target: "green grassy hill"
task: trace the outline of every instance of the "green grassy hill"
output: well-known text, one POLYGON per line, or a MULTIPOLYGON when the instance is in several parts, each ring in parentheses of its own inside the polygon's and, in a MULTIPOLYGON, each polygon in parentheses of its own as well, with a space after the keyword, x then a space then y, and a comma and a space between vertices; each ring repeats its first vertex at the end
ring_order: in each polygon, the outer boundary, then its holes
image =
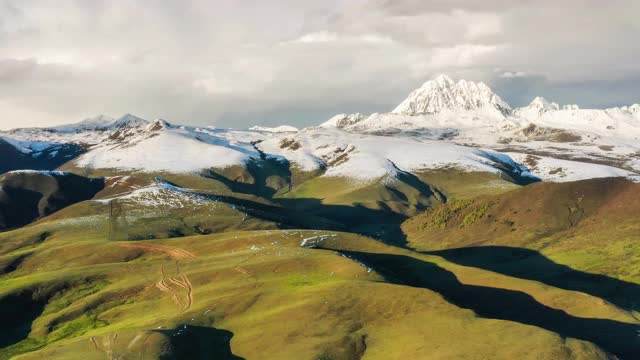
MULTIPOLYGON (((507 247, 536 250, 564 264, 581 270, 615 276, 625 280, 640 281, 640 227, 637 216, 640 212, 640 185, 621 178, 608 178, 565 183, 538 183, 499 195, 450 202, 443 206, 436 207, 403 223, 403 230, 407 235, 409 245, 419 251, 432 251, 461 248, 455 254, 472 253, 473 248, 491 246, 495 249, 507 247)), ((528 252, 510 254, 505 251, 494 255, 496 261, 519 261, 529 256, 528 252)), ((489 255, 491 251, 487 250, 479 256, 489 255)))
POLYGON ((51 235, 38 245, 18 243, 10 253, 27 255, 13 270, 4 275, 0 292, 7 321, 3 325, 4 357, 25 352, 20 358, 100 358, 109 357, 175 358, 346 359, 456 358, 471 353, 473 358, 606 358, 604 350, 620 354, 636 351, 626 331, 636 326, 634 317, 614 306, 603 306, 597 297, 544 286, 538 283, 456 265, 438 256, 423 255, 345 233, 288 230, 239 232, 154 241, 111 242, 71 230, 64 234, 51 235), (478 292, 496 305, 484 310, 479 299, 461 303, 460 296, 478 292), (519 299, 508 312, 500 310, 503 300, 519 299))
POLYGON ((222 180, 194 175, 179 175, 153 180, 158 174, 137 174, 133 177, 107 178, 105 188, 92 200, 76 203, 22 228, 0 233, 0 342, 0 359, 420 359, 627 359, 640 356, 640 322, 635 301, 640 295, 640 280, 636 271, 638 185, 615 178, 564 184, 535 184, 520 188, 493 176, 444 170, 366 184, 313 176, 285 191, 269 195, 231 190, 222 180))

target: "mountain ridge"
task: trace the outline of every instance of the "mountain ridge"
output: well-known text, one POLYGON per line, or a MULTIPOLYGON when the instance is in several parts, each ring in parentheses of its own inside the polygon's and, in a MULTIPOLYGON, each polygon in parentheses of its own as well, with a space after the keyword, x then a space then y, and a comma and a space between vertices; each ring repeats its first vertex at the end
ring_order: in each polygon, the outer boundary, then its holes
POLYGON ((543 180, 567 181, 593 177, 611 176, 640 177, 640 105, 600 110, 580 109, 573 105, 563 106, 538 96, 528 106, 513 109, 485 84, 463 80, 455 81, 444 74, 426 82, 392 112, 370 114, 338 114, 319 126, 300 130, 286 125, 274 128, 257 127, 241 130, 175 125, 163 119, 149 121, 128 113, 116 119, 102 115, 54 128, 22 128, 0 133, 7 146, 13 146, 24 154, 24 161, 1 167, 7 170, 28 168, 33 162, 26 158, 56 153, 61 146, 71 145, 79 150, 55 162, 65 170, 78 168, 145 171, 196 172, 212 168, 247 167, 249 163, 268 161, 285 162, 295 169, 324 176, 343 176, 358 181, 369 181, 389 173, 388 161, 398 164, 402 170, 410 171, 448 166, 494 172, 497 167, 481 165, 487 158, 504 160, 508 163, 517 163, 532 171, 532 175, 543 180), (404 153, 384 147, 403 148, 404 153))

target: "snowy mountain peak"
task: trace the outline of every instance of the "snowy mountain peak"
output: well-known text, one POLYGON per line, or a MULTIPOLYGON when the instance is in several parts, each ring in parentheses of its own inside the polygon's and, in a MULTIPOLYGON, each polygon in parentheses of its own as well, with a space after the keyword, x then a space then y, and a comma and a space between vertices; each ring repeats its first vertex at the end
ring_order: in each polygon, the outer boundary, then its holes
POLYGON ((164 129, 168 129, 173 127, 173 125, 166 120, 162 119, 155 119, 155 120, 147 125, 146 129, 149 131, 158 131, 164 129))
POLYGON ((535 97, 528 106, 518 108, 514 111, 514 115, 528 119, 534 119, 538 117, 547 112, 560 110, 560 106, 556 103, 547 101, 544 97, 535 97))
POLYGON ((110 116, 104 114, 100 114, 98 115, 93 117, 87 118, 77 124, 93 124, 97 125, 109 123, 114 121, 115 119, 110 116))
POLYGON ((538 96, 530 103, 528 107, 533 108, 547 110, 559 110, 559 107, 560 108, 558 104, 554 102, 548 102, 545 98, 538 96))
POLYGON ((422 87, 429 86, 431 86, 431 82, 437 84, 441 86, 451 86, 455 83, 453 79, 447 75, 445 74, 440 74, 438 75, 432 79, 424 83, 422 87))
POLYGON ((146 120, 131 114, 126 114, 121 117, 115 120, 106 127, 113 129, 125 127, 133 127, 144 126, 150 123, 146 120))
POLYGON ((77 132, 89 130, 94 130, 101 127, 111 123, 115 120, 112 117, 102 114, 96 116, 88 118, 76 123, 70 124, 61 125, 52 127, 50 129, 63 133, 72 132, 77 132))
POLYGON ((496 112, 504 116, 511 112, 511 107, 497 95, 485 84, 481 82, 477 83, 472 81, 460 80, 456 82, 446 75, 439 75, 434 78, 426 82, 419 88, 413 91, 392 113, 396 113, 412 115, 421 114, 434 114, 446 109, 459 109, 477 111, 483 111, 496 112))
POLYGON ((272 133, 278 133, 297 132, 300 130, 299 129, 295 127, 287 125, 283 125, 275 127, 270 127, 254 126, 249 128, 250 131, 254 131, 272 133))
POLYGON ((562 106, 557 103, 548 101, 544 98, 539 96, 539 97, 534 98, 532 102, 527 106, 518 108, 514 110, 513 115, 524 118, 530 120, 536 119, 546 113, 562 110, 572 111, 579 110, 579 106, 574 104, 562 105, 562 106))
POLYGON ((339 114, 333 117, 327 121, 320 125, 320 127, 327 128, 344 128, 349 126, 354 125, 366 119, 367 117, 359 113, 354 114, 339 114))

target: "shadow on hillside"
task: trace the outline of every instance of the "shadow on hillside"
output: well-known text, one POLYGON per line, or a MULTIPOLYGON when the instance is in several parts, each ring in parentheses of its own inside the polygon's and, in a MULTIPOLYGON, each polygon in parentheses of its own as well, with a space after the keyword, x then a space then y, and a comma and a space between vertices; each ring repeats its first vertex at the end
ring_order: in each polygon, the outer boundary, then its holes
POLYGON ((23 169, 40 170, 53 170, 86 152, 86 149, 80 146, 71 144, 67 144, 59 146, 55 146, 44 150, 37 156, 33 156, 33 153, 29 154, 24 153, 1 138, 0 140, 0 174, 10 171, 23 169))
POLYGON ((323 204, 321 199, 307 198, 290 199, 286 198, 275 198, 270 200, 282 206, 281 207, 264 204, 254 201, 227 196, 211 196, 220 201, 239 206, 250 215, 280 222, 284 227, 293 228, 303 228, 353 232, 358 234, 375 238, 387 243, 402 246, 406 246, 406 237, 401 229, 401 225, 408 217, 395 213, 391 209, 383 210, 371 209, 361 205, 331 205, 323 204))
POLYGON ((519 278, 538 281, 548 285, 563 289, 581 292, 603 299, 619 307, 629 310, 640 310, 640 285, 597 274, 593 274, 575 270, 567 266, 556 263, 534 250, 519 248, 499 246, 485 246, 481 247, 471 247, 429 252, 429 254, 440 256, 452 262, 462 265, 480 268, 519 278))
POLYGON ((362 262, 376 271, 392 283, 428 289, 439 293, 454 305, 472 310, 480 316, 487 318, 507 320, 535 326, 557 333, 564 337, 569 337, 593 342, 605 350, 626 359, 633 359, 640 357, 640 339, 637 334, 640 327, 636 325, 609 320, 574 317, 560 310, 553 309, 538 302, 531 296, 523 292, 483 286, 467 285, 460 282, 454 274, 430 262, 419 260, 408 256, 354 252, 343 252, 347 255, 362 262))
MULTIPOLYGON (((336 231, 346 231, 376 238, 382 241, 399 246, 406 246, 406 238, 402 231, 400 226, 406 217, 398 214, 389 209, 371 209, 361 205, 324 205, 321 199, 287 199, 277 198, 268 200, 270 203, 224 195, 214 195, 190 191, 189 193, 210 201, 223 203, 254 218, 275 222, 280 229, 306 229, 336 231)), ((110 233, 127 234, 126 213, 126 207, 116 207, 117 211, 109 210, 110 233), (117 219, 112 219, 115 215, 126 220, 118 222, 117 219)), ((111 240, 143 240, 129 235, 124 235, 117 237, 110 237, 111 240)), ((207 234, 212 233, 207 229, 196 226, 194 231, 199 234, 207 234)), ((185 236, 179 229, 174 229, 174 237, 185 236)))
POLYGON ((41 315, 47 302, 46 299, 40 298, 30 290, 26 290, 19 293, 6 296, 0 299, 0 329, 0 349, 4 348, 19 342, 27 338, 31 331, 33 321, 41 315))
POLYGON ((6 230, 26 225, 41 217, 49 215, 72 204, 93 198, 105 186, 103 178, 93 179, 85 178, 74 174, 54 175, 47 173, 19 173, 3 176, 0 185, 0 230, 6 230))
POLYGON ((245 194, 256 195, 268 198, 272 197, 276 192, 276 190, 272 188, 261 182, 257 183, 247 183, 230 179, 222 175, 212 171, 209 171, 203 174, 203 178, 204 177, 216 180, 222 183, 230 190, 235 193, 240 193, 245 194))
POLYGON ((39 212, 38 205, 42 198, 42 194, 32 190, 9 187, 0 187, 0 231, 8 230, 26 225, 36 219, 40 216, 39 212))
POLYGON ((10 257, 6 256, 5 259, 0 260, 0 276, 8 274, 17 270, 22 264, 31 254, 27 253, 28 254, 17 255, 19 256, 10 257))
POLYGON ((288 161, 267 157, 264 153, 260 152, 260 159, 253 159, 245 163, 246 171, 251 177, 253 181, 252 183, 245 182, 230 178, 212 170, 202 171, 201 176, 219 181, 229 188, 232 192, 256 195, 261 197, 270 198, 274 196, 281 187, 290 187, 291 181, 291 173, 288 161), (274 183, 269 182, 274 181, 274 183))
MULTIPOLYGON (((273 197, 277 190, 266 185, 266 176, 257 176, 257 171, 252 173, 256 180, 255 184, 250 184, 232 180, 220 174, 210 171, 203 174, 204 177, 220 181, 233 192, 263 197, 283 208, 277 213, 286 213, 287 219, 280 221, 285 224, 299 225, 303 228, 318 228, 317 224, 309 227, 309 221, 305 218, 326 219, 330 225, 321 227, 321 229, 340 231, 347 231, 375 238, 386 243, 406 247, 406 236, 401 229, 401 225, 408 217, 393 211, 383 202, 379 202, 380 209, 372 209, 360 204, 348 205, 342 205, 324 204, 322 199, 310 198, 287 198, 273 197)), ((250 209, 268 209, 272 212, 275 207, 248 200, 235 198, 231 196, 214 196, 218 199, 250 209)), ((434 194, 430 188, 416 178, 419 184, 409 183, 417 191, 421 191, 429 196, 434 194)), ((444 195, 438 194, 439 198, 446 199, 444 195)), ((414 175, 402 175, 408 177, 414 175)), ((389 192, 394 190, 388 188, 389 192)))
POLYGON ((404 247, 406 246, 406 236, 401 229, 401 225, 408 217, 397 213, 388 208, 372 209, 359 204, 349 205, 322 204, 322 199, 306 198, 277 198, 272 201, 279 203, 285 208, 291 211, 312 216, 319 217, 335 222, 340 223, 343 230, 354 233, 375 238, 389 244, 404 247))
POLYGON ((172 330, 154 330, 160 333, 167 335, 171 342, 173 358, 180 359, 205 359, 228 360, 243 360, 243 358, 233 354, 231 349, 230 342, 233 336, 232 332, 225 330, 208 327, 186 325, 182 325, 177 328, 172 330))
POLYGON ((542 181, 542 179, 532 175, 527 167, 514 161, 509 156, 502 154, 490 152, 479 149, 475 151, 476 155, 483 157, 491 161, 488 165, 500 171, 500 177, 505 180, 509 181, 522 186, 542 181))

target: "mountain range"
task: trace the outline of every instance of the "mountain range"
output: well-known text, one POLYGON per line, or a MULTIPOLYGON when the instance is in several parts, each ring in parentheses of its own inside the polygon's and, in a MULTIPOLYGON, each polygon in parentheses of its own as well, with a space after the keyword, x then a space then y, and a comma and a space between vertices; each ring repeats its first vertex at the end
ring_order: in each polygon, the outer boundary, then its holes
POLYGON ((129 114, 116 119, 102 115, 73 124, 47 128, 16 129, 0 133, 0 144, 17 156, 4 158, 0 163, 0 169, 8 170, 26 168, 48 169, 67 168, 184 172, 246 164, 248 160, 268 157, 285 161, 303 171, 323 171, 325 176, 341 176, 373 179, 387 174, 389 160, 405 171, 432 169, 445 166, 494 172, 496 164, 518 164, 533 176, 543 180, 564 181, 615 175, 636 178, 640 170, 640 105, 606 109, 579 109, 574 105, 561 106, 538 96, 526 107, 513 109, 485 84, 462 80, 456 82, 445 75, 439 75, 411 93, 396 109, 389 113, 337 115, 319 126, 301 130, 288 126, 273 128, 256 127, 246 130, 223 129, 174 125, 164 120, 148 121, 129 114), (341 156, 342 161, 335 163, 333 159, 341 156))
POLYGON ((0 359, 304 359, 315 360, 408 359, 503 359, 624 360, 640 358, 640 237, 640 105, 606 109, 584 109, 536 98, 527 106, 514 109, 485 84, 439 76, 424 83, 389 113, 339 114, 317 126, 300 129, 290 126, 233 129, 175 124, 163 119, 148 120, 129 114, 117 118, 101 115, 72 124, 43 128, 19 128, 0 133, 0 359))

